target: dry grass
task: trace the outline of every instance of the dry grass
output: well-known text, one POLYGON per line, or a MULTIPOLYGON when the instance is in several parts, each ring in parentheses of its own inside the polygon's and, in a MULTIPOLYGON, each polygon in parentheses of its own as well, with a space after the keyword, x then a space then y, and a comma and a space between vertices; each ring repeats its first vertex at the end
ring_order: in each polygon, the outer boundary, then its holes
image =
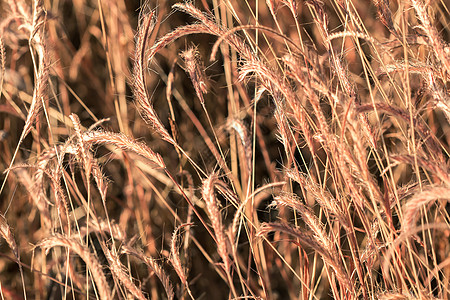
POLYGON ((450 299, 450 159, 450 93, 449 7, 442 1, 347 0, 187 1, 98 1, 7 0, 0 3, 0 167, 1 171, 0 234, 2 239, 0 261, 0 295, 2 299, 442 299, 450 299))

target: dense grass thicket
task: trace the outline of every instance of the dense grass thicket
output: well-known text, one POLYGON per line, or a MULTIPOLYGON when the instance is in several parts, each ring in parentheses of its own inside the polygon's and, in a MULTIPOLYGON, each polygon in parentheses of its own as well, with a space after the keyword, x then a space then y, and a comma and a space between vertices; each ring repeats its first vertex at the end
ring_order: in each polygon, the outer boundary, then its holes
POLYGON ((450 93, 450 6, 441 0, 220 0, 174 1, 82 0, 4 0, 0 2, 0 299, 446 299, 450 299, 450 93))

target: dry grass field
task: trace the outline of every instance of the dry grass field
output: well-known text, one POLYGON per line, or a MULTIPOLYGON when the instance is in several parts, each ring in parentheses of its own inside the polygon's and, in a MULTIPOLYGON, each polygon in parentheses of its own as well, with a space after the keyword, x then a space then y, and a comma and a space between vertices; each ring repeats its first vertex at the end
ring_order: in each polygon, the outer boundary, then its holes
POLYGON ((170 0, 1 0, 0 5, 0 297, 8 299, 450 299, 450 45, 450 7, 445 0, 170 0))

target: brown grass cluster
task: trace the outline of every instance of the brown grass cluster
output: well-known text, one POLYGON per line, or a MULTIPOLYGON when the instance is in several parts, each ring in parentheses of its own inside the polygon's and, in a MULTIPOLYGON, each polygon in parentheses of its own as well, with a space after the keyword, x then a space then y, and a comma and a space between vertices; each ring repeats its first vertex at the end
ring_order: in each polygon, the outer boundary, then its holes
POLYGON ((445 1, 431 0, 244 0, 159 1, 91 0, 55 1, 45 0, 7 0, 0 3, 0 180, 0 299, 420 299, 450 299, 450 93, 450 8, 445 1))

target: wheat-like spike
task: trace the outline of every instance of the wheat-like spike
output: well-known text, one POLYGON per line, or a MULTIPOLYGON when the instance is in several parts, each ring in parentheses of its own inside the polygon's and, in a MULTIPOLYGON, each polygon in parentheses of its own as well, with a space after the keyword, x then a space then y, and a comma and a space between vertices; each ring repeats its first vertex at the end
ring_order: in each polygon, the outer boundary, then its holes
POLYGON ((181 262, 179 251, 179 249, 177 245, 177 241, 179 236, 179 232, 182 227, 192 225, 190 224, 182 224, 175 229, 172 235, 170 251, 171 255, 170 257, 170 261, 181 281, 184 285, 187 285, 187 277, 184 269, 181 262))
POLYGON ((89 182, 91 171, 92 165, 91 161, 88 156, 86 147, 83 143, 82 137, 81 126, 80 120, 76 114, 72 114, 68 117, 72 120, 72 122, 75 132, 77 139, 76 143, 78 155, 81 157, 81 160, 83 164, 83 170, 85 171, 85 175, 87 182, 89 182))
POLYGON ((145 85, 144 66, 146 55, 146 50, 148 38, 154 27, 153 16, 153 12, 146 14, 142 14, 136 38, 136 45, 134 57, 133 78, 133 92, 136 100, 139 104, 144 119, 156 129, 159 134, 168 142, 174 145, 177 145, 175 141, 164 127, 156 113, 147 92, 145 85))
POLYGON ((123 150, 132 151, 137 154, 143 157, 148 159, 160 167, 164 169, 165 165, 163 160, 161 156, 152 150, 145 144, 137 141, 123 134, 119 133, 110 132, 99 130, 89 131, 84 133, 82 137, 83 143, 90 144, 100 144, 104 145, 108 144, 113 145, 123 150))
POLYGON ((450 188, 441 186, 434 187, 430 187, 423 191, 416 194, 410 199, 407 202, 404 206, 403 219, 401 232, 405 233, 409 232, 416 223, 418 213, 421 207, 431 202, 433 202, 439 199, 443 199, 450 200, 450 188))
POLYGON ((371 226, 370 237, 367 238, 367 242, 365 248, 363 252, 360 256, 361 262, 364 263, 369 272, 372 268, 373 264, 376 260, 376 256, 378 255, 378 250, 379 252, 378 246, 375 241, 376 241, 376 237, 380 229, 379 222, 376 218, 372 224, 371 226))
POLYGON ((146 298, 142 292, 134 283, 130 278, 128 274, 123 270, 123 266, 118 256, 112 251, 106 247, 103 248, 104 253, 109 263, 111 271, 113 275, 126 289, 126 291, 131 293, 135 298, 143 300, 146 298))
POLYGON ((241 55, 243 59, 249 61, 258 60, 254 53, 240 38, 233 34, 227 34, 227 31, 223 28, 222 28, 214 21, 214 17, 203 13, 191 3, 187 2, 185 3, 178 3, 172 6, 174 8, 183 11, 195 18, 201 22, 201 24, 194 24, 199 27, 203 29, 202 33, 206 33, 218 36, 219 37, 226 35, 226 39, 227 43, 241 55))
MULTIPOLYGON (((64 212, 67 220, 68 223, 69 221, 69 215, 68 204, 65 193, 61 186, 60 180, 61 176, 61 172, 57 170, 59 170, 59 168, 58 168, 54 171, 52 171, 52 173, 50 177, 51 186, 51 190, 53 191, 55 199, 56 206, 58 210, 58 217, 61 217, 64 212)), ((67 225, 70 226, 70 224, 67 225)))
POLYGON ((430 149, 434 149, 437 155, 437 160, 442 163, 445 161, 442 154, 438 149, 441 149, 439 140, 435 136, 421 120, 421 118, 411 118, 408 111, 392 105, 385 103, 376 103, 374 104, 366 104, 358 105, 356 109, 357 112, 363 112, 372 111, 376 109, 379 112, 385 112, 394 116, 402 119, 409 124, 413 124, 414 128, 420 136, 430 149))
POLYGON ((284 223, 263 223, 260 227, 257 233, 257 236, 262 236, 266 235, 270 232, 282 232, 294 236, 299 239, 302 244, 313 249, 317 251, 322 255, 326 255, 326 251, 323 246, 318 243, 316 238, 313 237, 313 235, 306 231, 303 231, 288 224, 284 223))
POLYGON ((217 244, 218 252, 220 256, 223 261, 225 269, 228 273, 230 266, 230 260, 228 255, 227 246, 227 241, 222 222, 222 218, 219 210, 217 200, 214 193, 214 188, 215 184, 218 179, 217 174, 213 173, 203 181, 202 192, 202 196, 205 202, 208 213, 209 218, 211 221, 215 236, 217 244))
POLYGON ((242 121, 237 119, 232 119, 227 122, 228 128, 229 130, 234 129, 238 134, 242 145, 244 149, 244 152, 246 163, 247 170, 250 174, 252 167, 252 141, 248 130, 244 125, 242 121))
POLYGON ((89 219, 89 226, 84 226, 79 228, 77 235, 82 239, 86 237, 86 235, 90 234, 93 232, 105 232, 107 233, 116 240, 123 241, 127 240, 126 234, 118 224, 113 220, 109 222, 102 219, 89 219))
POLYGON ((50 215, 49 209, 48 207, 50 202, 40 187, 34 182, 29 173, 25 170, 21 168, 16 168, 15 173, 20 182, 24 185, 27 191, 40 213, 41 221, 46 227, 51 228, 52 226, 52 221, 50 215))
POLYGON ((111 299, 111 294, 110 289, 107 282, 101 266, 97 259, 89 250, 86 246, 80 244, 79 240, 72 238, 65 237, 60 235, 57 235, 46 239, 42 241, 39 245, 41 247, 48 253, 51 248, 60 246, 61 247, 65 247, 77 254, 86 264, 90 270, 93 279, 96 285, 97 289, 100 299, 105 300, 111 299))
POLYGON ((333 258, 335 251, 335 247, 326 234, 323 226, 318 219, 310 209, 304 205, 301 201, 295 194, 287 193, 283 193, 273 199, 277 206, 286 206, 297 211, 308 226, 310 227, 318 241, 323 247, 333 258))
POLYGON ((348 221, 345 217, 344 213, 337 200, 329 192, 313 182, 312 180, 308 180, 305 176, 300 175, 298 171, 291 169, 287 169, 286 174, 289 178, 295 181, 301 185, 308 192, 313 196, 314 200, 318 202, 320 206, 326 210, 329 213, 336 216, 340 222, 347 226, 348 226, 348 221))
POLYGON ((46 20, 46 14, 47 14, 45 10, 43 0, 34 0, 33 3, 33 17, 31 27, 32 25, 32 30, 30 34, 30 40, 34 40, 39 44, 42 40, 42 35, 38 33, 40 29, 44 27, 46 20))
POLYGON ((394 155, 390 157, 395 161, 399 162, 406 163, 413 165, 417 163, 419 166, 429 171, 433 174, 437 176, 443 182, 444 182, 447 187, 450 187, 450 177, 448 169, 445 165, 440 165, 433 161, 421 156, 417 156, 415 157, 411 155, 394 155))
POLYGON ((439 81, 437 77, 440 77, 436 73, 433 68, 426 68, 426 72, 421 72, 422 76, 426 81, 430 90, 432 95, 436 102, 436 107, 440 108, 444 113, 446 117, 448 122, 450 123, 450 96, 446 87, 441 81, 439 81))
POLYGON ((14 255, 19 262, 20 259, 20 254, 16 243, 14 237, 8 224, 5 217, 1 214, 0 215, 0 234, 6 241, 9 246, 13 252, 14 255))
POLYGON ((6 66, 6 57, 5 48, 4 44, 3 37, 0 36, 0 77, 1 75, 0 84, 0 97, 1 97, 3 90, 3 86, 5 74, 6 66))
POLYGON ((133 248, 125 244, 122 248, 122 252, 136 257, 141 260, 149 267, 150 267, 160 280, 166 292, 168 299, 171 300, 174 298, 174 294, 172 285, 168 276, 164 271, 160 265, 152 258, 143 254, 143 253, 139 252, 133 248))
POLYGON ((42 46, 44 49, 43 55, 39 57, 39 70, 37 76, 33 93, 32 103, 29 109, 25 123, 19 142, 21 144, 32 128, 37 119, 39 113, 43 105, 44 98, 46 94, 48 84, 49 74, 49 69, 47 59, 48 54, 45 50, 45 44, 42 40, 42 46))
POLYGON ((24 13, 26 26, 30 31, 30 43, 34 40, 34 47, 38 53, 39 59, 38 70, 36 75, 35 86, 32 101, 19 142, 19 146, 31 130, 33 125, 36 121, 43 104, 44 98, 45 97, 48 83, 49 71, 49 59, 47 51, 46 40, 44 30, 46 19, 46 12, 43 6, 43 0, 35 0, 33 4, 33 17, 30 21, 30 16, 24 13))
POLYGON ((427 35, 428 39, 432 46, 433 51, 435 52, 436 56, 440 61, 446 70, 448 75, 450 72, 450 58, 448 52, 446 51, 444 43, 441 38, 436 28, 432 26, 430 19, 427 12, 426 7, 422 0, 411 0, 411 3, 414 8, 419 19, 422 24, 423 29, 427 35))
POLYGON ((203 94, 207 94, 207 90, 206 86, 207 82, 206 76, 204 71, 204 67, 201 63, 200 59, 200 55, 195 47, 191 47, 187 50, 182 52, 180 56, 184 59, 185 63, 186 70, 193 85, 196 92, 197 96, 202 104, 204 104, 203 94))
POLYGON ((4 238, 11 249, 17 261, 22 282, 24 297, 27 298, 26 293, 25 283, 24 279, 24 275, 21 262, 20 261, 20 253, 18 247, 16 243, 10 227, 7 222, 5 217, 1 214, 0 215, 0 235, 4 238))
POLYGON ((318 243, 317 238, 307 232, 300 230, 300 229, 287 224, 281 223, 263 223, 258 231, 257 236, 261 236, 265 235, 270 232, 281 232, 286 233, 295 237, 299 239, 300 243, 317 251, 321 256, 325 263, 332 267, 337 277, 343 286, 345 286, 348 290, 352 290, 351 283, 350 279, 344 269, 340 263, 336 261, 329 251, 325 249, 322 243, 318 243))
POLYGON ((389 1, 387 0, 373 0, 373 1, 377 8, 378 15, 380 19, 384 26, 388 28, 390 32, 396 36, 398 36, 398 32, 395 28, 392 16, 392 13, 389 7, 389 1))
MULTIPOLYGON (((83 168, 87 182, 89 182, 91 173, 97 185, 98 190, 101 196, 103 201, 106 199, 106 194, 108 186, 104 176, 99 165, 98 164, 97 160, 92 157, 92 155, 83 142, 83 139, 81 129, 81 124, 79 119, 76 114, 72 114, 69 116, 72 121, 77 139, 76 140, 75 147, 73 147, 77 149, 77 155, 80 157, 83 164, 83 168)), ((96 123, 92 126, 95 127, 96 123)))

